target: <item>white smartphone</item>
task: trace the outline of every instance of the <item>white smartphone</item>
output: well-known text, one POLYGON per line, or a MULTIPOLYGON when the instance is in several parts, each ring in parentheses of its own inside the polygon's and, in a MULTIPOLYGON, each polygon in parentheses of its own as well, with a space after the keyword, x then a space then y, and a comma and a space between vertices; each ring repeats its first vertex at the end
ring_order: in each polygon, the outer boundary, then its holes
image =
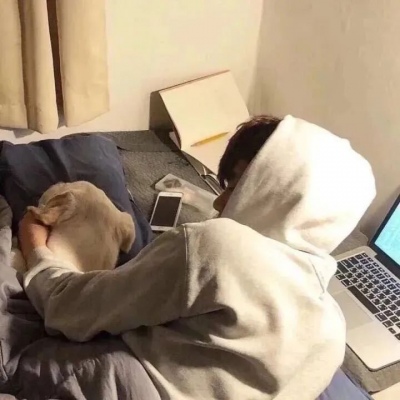
POLYGON ((151 227, 153 231, 166 231, 171 229, 175 227, 177 223, 181 208, 182 204, 182 200, 183 194, 175 192, 159 192, 153 211, 150 222, 151 227))

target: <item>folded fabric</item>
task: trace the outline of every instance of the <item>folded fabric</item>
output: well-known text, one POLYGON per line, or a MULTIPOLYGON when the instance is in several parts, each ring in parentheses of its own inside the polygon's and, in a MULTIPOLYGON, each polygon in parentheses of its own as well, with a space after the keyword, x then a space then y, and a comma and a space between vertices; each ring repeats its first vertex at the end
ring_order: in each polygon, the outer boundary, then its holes
POLYGON ((8 142, 2 142, 0 148, 0 190, 10 205, 14 216, 13 224, 15 233, 19 221, 22 217, 28 205, 36 205, 42 194, 52 185, 59 182, 71 182, 79 180, 89 181, 104 191, 119 210, 127 212, 131 215, 135 223, 136 233, 136 239, 128 254, 121 253, 118 263, 120 265, 126 262, 138 254, 140 250, 152 240, 152 234, 151 229, 146 219, 127 191, 124 173, 118 150, 114 143, 110 140, 101 136, 81 134, 54 140, 45 140, 28 144, 15 145, 8 142))
POLYGON ((0 393, 4 392, 9 393, 11 389, 11 383, 9 378, 13 376, 19 362, 23 349, 31 343, 43 337, 45 334, 43 323, 39 315, 26 297, 18 280, 16 275, 16 271, 10 267, 11 233, 10 223, 12 217, 10 207, 0 195, 0 393))
POLYGON ((105 399, 109 400, 126 399, 161 400, 156 388, 142 365, 125 344, 120 337, 109 337, 105 335, 86 343, 74 343, 59 337, 55 338, 44 338, 26 347, 21 356, 17 370, 10 381, 11 393, 17 394, 19 399, 39 400, 48 399, 105 399))
POLYGON ((372 400, 368 393, 361 388, 355 383, 340 369, 336 373, 327 389, 319 396, 317 400, 372 400))

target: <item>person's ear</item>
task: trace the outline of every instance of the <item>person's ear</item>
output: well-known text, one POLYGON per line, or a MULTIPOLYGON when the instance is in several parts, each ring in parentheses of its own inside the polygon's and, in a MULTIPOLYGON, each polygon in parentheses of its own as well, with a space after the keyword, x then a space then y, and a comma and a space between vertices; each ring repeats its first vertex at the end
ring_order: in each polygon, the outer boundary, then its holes
POLYGON ((135 231, 135 226, 133 221, 131 215, 125 212, 121 212, 119 222, 116 228, 117 237, 120 244, 120 248, 123 252, 128 253, 132 246, 136 236, 135 231))
POLYGON ((43 204, 38 207, 28 206, 28 211, 32 212, 36 219, 43 223, 45 225, 50 226, 54 225, 62 220, 66 220, 72 216, 74 212, 76 207, 76 203, 74 195, 70 192, 64 192, 66 193, 59 194, 50 199, 47 203, 43 204))

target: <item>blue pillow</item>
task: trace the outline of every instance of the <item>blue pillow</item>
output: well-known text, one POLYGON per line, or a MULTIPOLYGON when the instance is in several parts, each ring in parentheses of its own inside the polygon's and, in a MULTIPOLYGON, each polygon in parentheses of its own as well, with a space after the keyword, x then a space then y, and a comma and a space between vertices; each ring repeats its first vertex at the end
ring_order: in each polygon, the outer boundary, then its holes
POLYGON ((14 232, 28 205, 36 205, 43 192, 53 185, 59 182, 71 182, 81 180, 89 181, 104 191, 119 210, 127 212, 131 215, 135 223, 136 233, 136 239, 128 254, 121 253, 117 265, 123 264, 137 255, 152 239, 152 233, 149 223, 127 191, 124 172, 119 153, 117 148, 111 140, 101 136, 82 134, 54 140, 45 140, 28 144, 15 145, 8 142, 2 142, 0 148, 0 190, 12 208, 14 232))

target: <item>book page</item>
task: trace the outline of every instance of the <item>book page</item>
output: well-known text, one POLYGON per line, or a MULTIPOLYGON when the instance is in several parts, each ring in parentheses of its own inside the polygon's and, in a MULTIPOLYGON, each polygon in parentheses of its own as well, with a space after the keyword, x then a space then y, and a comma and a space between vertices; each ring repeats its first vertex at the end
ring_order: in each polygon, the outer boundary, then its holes
POLYGON ((211 170, 214 174, 218 174, 218 168, 220 160, 225 150, 231 135, 230 136, 215 140, 206 144, 199 146, 193 147, 189 147, 183 151, 196 159, 211 170))
MULTIPOLYGON (((227 71, 222 73, 203 78, 160 91, 162 99, 179 135, 181 144, 181 149, 187 152, 192 145, 200 141, 225 132, 230 132, 229 137, 236 129, 237 125, 243 122, 249 118, 249 113, 237 87, 231 72, 227 71)), ((193 148, 189 150, 198 153, 203 153, 205 151, 193 148)), ((229 138, 227 136, 225 143, 229 138)))

